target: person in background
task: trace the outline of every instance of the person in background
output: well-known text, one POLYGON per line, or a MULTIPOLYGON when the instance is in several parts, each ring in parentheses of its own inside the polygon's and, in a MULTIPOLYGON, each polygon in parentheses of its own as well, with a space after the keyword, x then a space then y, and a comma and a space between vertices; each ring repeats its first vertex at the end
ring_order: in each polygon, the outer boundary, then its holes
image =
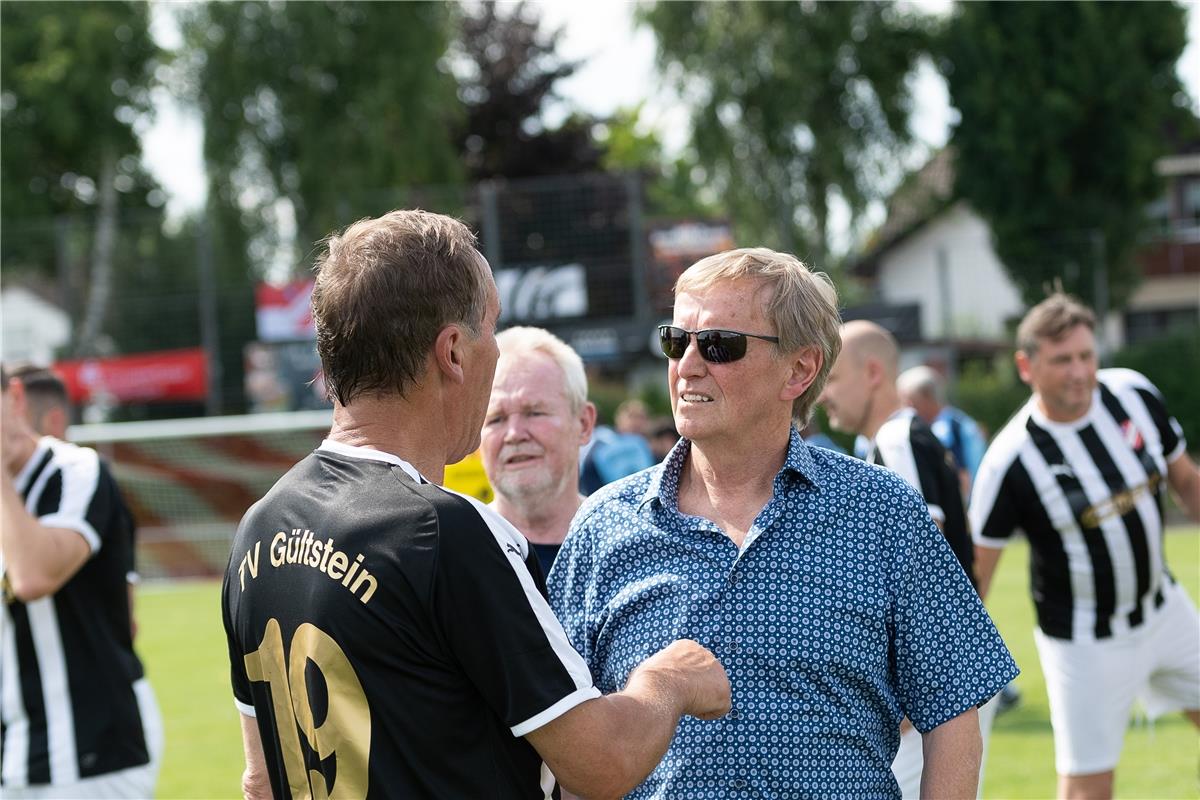
POLYGON ((977 422, 963 411, 946 403, 945 376, 930 367, 921 365, 904 371, 898 377, 896 383, 902 401, 913 409, 953 457, 960 476, 963 498, 969 498, 971 485, 988 444, 977 422))
POLYGON ((556 561, 548 583, 552 606, 601 688, 621 687, 641 659, 677 637, 693 638, 718 653, 730 676, 734 701, 729 715, 718 721, 685 720, 662 762, 629 797, 897 797, 898 787, 890 768, 905 715, 925 734, 923 792, 928 797, 974 796, 981 752, 976 709, 1016 674, 1015 666, 967 578, 919 496, 898 475, 803 442, 796 424, 805 424, 840 348, 836 294, 826 275, 813 273, 792 255, 757 248, 725 252, 702 260, 685 271, 676 284, 673 323, 659 327, 674 418, 682 438, 662 464, 609 485, 583 503, 556 561))
MULTIPOLYGON (((66 433, 72 417, 72 410, 68 390, 62 378, 52 369, 28 362, 21 362, 12 365, 9 376, 19 378, 25 388, 27 420, 35 433, 66 441, 66 433)), ((136 547, 137 529, 135 519, 118 487, 117 496, 118 512, 127 518, 122 527, 130 532, 131 544, 128 550, 130 561, 126 575, 131 631, 136 639, 137 621, 135 610, 135 591, 140 578, 136 568, 136 547)))
POLYGON ((23 382, 1 366, 3 463, 0 473, 0 628, 5 642, 0 651, 0 795, 6 798, 153 797, 161 756, 163 732, 157 704, 133 645, 126 580, 133 539, 114 479, 96 452, 33 431, 23 382))
POLYGON ((646 407, 639 399, 629 399, 619 406, 616 415, 616 429, 603 425, 595 426, 591 440, 580 453, 580 492, 585 495, 590 495, 609 483, 647 468, 656 463, 649 443, 645 434, 648 423, 646 407))
POLYGON ((1200 522, 1200 473, 1189 455, 1183 433, 1156 387, 1140 373, 1126 369, 1098 369, 1094 313, 1076 299, 1058 292, 1029 310, 1018 327, 1015 360, 1021 379, 1033 390, 1030 398, 995 437, 982 460, 968 512, 976 545, 976 569, 981 592, 985 597, 1004 547, 1021 531, 1030 545, 1032 591, 1037 621, 1034 637, 1046 681, 1060 798, 1109 798, 1131 708, 1137 696, 1151 716, 1179 710, 1200 729, 1200 619, 1193 601, 1168 570, 1164 556, 1163 489, 1170 488, 1191 520, 1200 522))
MULTIPOLYGON (((834 428, 857 436, 855 450, 858 457, 896 472, 924 498, 931 516, 941 529, 967 577, 973 579, 972 541, 966 524, 966 509, 959 488, 957 471, 944 447, 912 410, 901 403, 896 384, 899 349, 894 337, 885 329, 871 321, 859 320, 846 323, 841 328, 842 349, 820 398, 834 428)), ((901 725, 901 745, 892 766, 904 798, 917 798, 920 792, 923 761, 920 735, 907 721, 901 725)), ((978 781, 982 785, 989 734, 997 703, 989 702, 978 711, 983 748, 978 781)))
POLYGON ((635 398, 625 400, 619 405, 615 414, 615 429, 618 433, 636 435, 648 438, 650 427, 650 418, 648 410, 644 402, 635 398))
POLYGON ((571 521, 583 498, 579 491, 579 448, 589 441, 596 419, 595 406, 587 400, 587 378, 580 356, 562 340, 542 328, 513 327, 496 336, 500 354, 481 436, 481 452, 484 468, 496 495, 491 507, 521 532, 536 552, 543 574, 548 574, 571 521))
POLYGON ((649 439, 651 450, 656 462, 660 462, 667 456, 680 438, 671 417, 662 417, 654 420, 651 425, 649 439))
POLYGON ((25 391, 28 420, 35 432, 66 441, 66 432, 71 420, 71 405, 66 385, 60 376, 50 369, 30 362, 9 364, 10 376, 21 379, 25 391))

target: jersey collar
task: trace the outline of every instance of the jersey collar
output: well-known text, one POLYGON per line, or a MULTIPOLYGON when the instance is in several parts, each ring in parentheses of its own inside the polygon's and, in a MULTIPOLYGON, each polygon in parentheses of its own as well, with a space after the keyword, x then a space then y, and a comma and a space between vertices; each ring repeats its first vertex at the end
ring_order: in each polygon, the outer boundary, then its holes
POLYGON ((400 467, 412 478, 419 483, 429 483, 413 465, 393 454, 365 447, 349 445, 329 439, 324 439, 317 450, 330 452, 352 458, 384 462, 400 467))

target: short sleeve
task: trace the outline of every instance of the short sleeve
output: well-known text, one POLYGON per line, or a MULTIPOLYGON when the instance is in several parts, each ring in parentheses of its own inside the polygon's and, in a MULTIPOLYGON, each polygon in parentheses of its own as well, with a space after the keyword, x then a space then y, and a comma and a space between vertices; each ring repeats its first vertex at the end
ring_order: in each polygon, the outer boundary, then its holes
POLYGON ((1155 387, 1147 382, 1144 387, 1138 387, 1137 392, 1151 417, 1162 443, 1162 451, 1167 463, 1171 463, 1187 450, 1187 445, 1181 424, 1168 411, 1161 395, 1155 387))
POLYGON ((111 523, 118 510, 119 497, 114 479, 94 451, 78 447, 74 457, 62 460, 56 472, 50 477, 42 491, 34 514, 45 527, 75 530, 83 536, 93 553, 98 552, 110 536, 127 536, 125 527, 111 523))
POLYGON ((599 694, 582 659, 576 654, 525 564, 525 556, 514 537, 520 537, 499 517, 490 520, 466 499, 447 495, 448 500, 438 504, 440 535, 432 602, 434 622, 444 636, 448 647, 491 708, 517 737, 538 729, 575 706, 599 694))
POLYGON ((922 734, 987 701, 1018 674, 1017 667, 978 597, 940 532, 930 521, 919 523, 907 541, 907 551, 900 556, 893 617, 893 656, 898 699, 902 710, 922 734))
POLYGON ((1021 526, 1020 501, 1023 477, 1028 481, 1019 460, 1007 463, 985 457, 972 488, 968 516, 974 542, 981 547, 1003 548, 1021 526))
POLYGON ((232 613, 230 591, 230 571, 226 569, 226 574, 222 588, 222 620, 226 636, 230 667, 231 682, 236 707, 246 716, 256 716, 250 682, 245 670, 244 654, 236 639, 232 613))

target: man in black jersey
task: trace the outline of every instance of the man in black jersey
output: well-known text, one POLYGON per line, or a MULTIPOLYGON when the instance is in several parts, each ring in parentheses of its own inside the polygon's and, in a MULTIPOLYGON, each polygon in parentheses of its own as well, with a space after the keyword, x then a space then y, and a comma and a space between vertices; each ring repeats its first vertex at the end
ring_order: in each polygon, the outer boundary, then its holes
MULTIPOLYGON (((972 544, 956 468, 944 447, 912 409, 904 405, 896 385, 900 351, 892 334, 873 322, 859 320, 846 323, 841 328, 842 347, 819 401, 824 405, 833 428, 856 435, 855 456, 896 472, 924 497, 931 516, 942 531, 968 577, 974 582, 972 544)), ((923 759, 919 733, 905 720, 899 750, 892 766, 904 798, 919 797, 923 759)), ((988 703, 979 713, 984 759, 995 705, 988 703)), ((983 784, 983 762, 978 786, 983 784)))
POLYGON ((1110 797, 1131 706, 1138 698, 1151 716, 1180 710, 1200 728, 1200 622, 1193 601, 1171 575, 1163 557, 1162 485, 1170 486, 1190 518, 1200 522, 1200 474, 1188 453, 1183 433, 1157 389, 1143 375, 1128 369, 1098 369, 1093 312, 1073 298, 1057 293, 1031 309, 1018 327, 1015 360, 1021 377, 1034 394, 994 438, 983 459, 972 492, 970 512, 981 593, 985 595, 1005 544, 1022 531, 1031 548, 1031 587, 1037 618, 1035 639, 1046 680, 1061 797, 1110 797))
POLYGON ((279 481, 245 516, 236 535, 222 594, 235 698, 241 713, 247 765, 242 785, 247 796, 548 797, 556 795, 555 779, 577 794, 614 796, 632 789, 659 762, 682 715, 716 719, 730 708, 729 685, 722 666, 696 642, 676 642, 645 661, 620 692, 602 697, 544 600, 544 586, 528 566, 535 558, 525 538, 479 501, 440 488, 444 467, 477 449, 497 359, 495 329, 500 310, 497 288, 469 230, 457 220, 420 211, 396 211, 333 235, 317 269, 313 310, 325 381, 334 403, 334 424, 327 440, 279 481))
POLYGON ((28 423, 24 385, 1 367, 3 462, 0 472, 0 679, 0 796, 8 798, 89 797, 147 797, 153 794, 161 745, 161 727, 156 704, 133 647, 125 582, 133 539, 114 480, 96 452, 48 436, 38 437, 28 423))

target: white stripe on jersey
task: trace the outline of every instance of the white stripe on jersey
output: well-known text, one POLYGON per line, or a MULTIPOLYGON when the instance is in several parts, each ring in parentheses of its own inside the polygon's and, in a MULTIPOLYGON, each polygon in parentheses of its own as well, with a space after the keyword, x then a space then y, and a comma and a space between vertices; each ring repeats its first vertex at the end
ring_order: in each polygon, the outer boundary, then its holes
POLYGON ((1027 438, 1021 447, 1018 456, 1042 501, 1044 510, 1058 531, 1067 560, 1072 594, 1072 630, 1076 639, 1090 640, 1094 633, 1095 588, 1093 583, 1091 560, 1082 532, 1075 519, 1073 510, 1055 475, 1032 440, 1027 438))
POLYGON ((524 536, 510 523, 493 510, 474 497, 442 487, 444 491, 466 499, 479 513, 522 585, 526 598, 553 650, 576 686, 576 690, 531 718, 511 727, 514 736, 522 736, 545 725, 586 700, 600 696, 600 692, 594 688, 589 668, 580 655, 576 652, 546 600, 538 590, 525 564, 525 560, 529 554, 529 545, 524 536))
MULTIPOLYGON (((88 520, 88 508, 100 482, 100 456, 95 450, 68 444, 72 450, 70 458, 65 458, 56 451, 54 464, 62 470, 62 498, 59 502, 59 510, 37 520, 48 528, 68 528, 79 531, 87 541, 92 553, 100 550, 100 538, 88 520)), ((38 497, 42 492, 37 488, 28 494, 30 498, 38 497)))
MULTIPOLYGON (((1149 534, 1145 538, 1148 549, 1148 558, 1150 569, 1149 600, 1161 587, 1162 571, 1153 567, 1163 563, 1162 538, 1153 532, 1160 531, 1160 518, 1157 504, 1151 491, 1139 492, 1135 505, 1144 529, 1149 534)), ((1132 487, 1146 484, 1149 478, 1142 464, 1133 450, 1125 447, 1105 448, 1117 466, 1126 485, 1132 487)), ((1161 450, 1157 429, 1144 413, 1145 409, 1140 403, 1122 403, 1138 431, 1146 441, 1148 453, 1152 443, 1155 454, 1161 450), (1150 428, 1145 426, 1139 416, 1145 416, 1150 428), (1139 414, 1130 406, 1135 406, 1139 414)), ((1124 433, 1110 413, 1105 409, 1094 417, 1094 425, 1099 438, 1104 442, 1123 439, 1124 433)), ((1118 596, 1117 614, 1126 614, 1133 609, 1133 605, 1148 598, 1134 598, 1127 609, 1118 596)), ((1136 567, 1131 565, 1131 574, 1136 574, 1136 567)), ((1143 610, 1148 613, 1152 611, 1152 607, 1143 610)), ((1114 619, 1114 634, 1117 625, 1114 619)), ((1120 525, 1122 533, 1126 530, 1120 525)))
MULTIPOLYGON (((911 429, 914 412, 910 409, 905 409, 889 418, 879 429, 870 449, 878 454, 881 464, 899 475, 924 497, 924 493, 911 443, 911 429)), ((945 522, 945 512, 939 505, 926 503, 933 519, 941 524, 945 522)))
POLYGON ((26 606, 33 643, 37 658, 46 717, 51 784, 77 781, 79 777, 72 704, 65 657, 53 595, 29 602, 26 606))
POLYGON ((39 523, 46 527, 75 530, 83 536, 93 554, 99 551, 102 540, 86 517, 88 509, 98 485, 100 464, 96 451, 56 440, 51 440, 54 454, 50 463, 39 475, 28 493, 27 510, 37 517, 37 506, 46 483, 57 472, 61 474, 62 488, 59 507, 55 512, 38 518, 39 523))
MULTIPOLYGON (((1128 631, 1128 615, 1136 605, 1136 569, 1128 532, 1120 517, 1110 515, 1100 521, 1099 527, 1113 567, 1113 582, 1114 604, 1110 624, 1113 635, 1121 635, 1128 631)), ((1090 507, 1095 507, 1109 499, 1112 493, 1079 434, 1079 430, 1043 424, 1039 426, 1051 436, 1062 452, 1066 463, 1070 466, 1084 493, 1090 507)), ((1099 417, 1108 415, 1098 400, 1099 406, 1090 417, 1092 423, 1099 417)), ((1083 629, 1076 628, 1073 634, 1073 640, 1084 641, 1083 629)), ((1089 592, 1088 599, 1093 605, 1096 600, 1094 589, 1089 592)), ((1094 623, 1087 630, 1094 628, 1094 623)))
MULTIPOLYGON (((29 742, 29 723, 23 703, 19 678, 15 669, 0 669, 0 709, 4 711, 2 721, 6 729, 3 751, 0 755, 0 782, 8 786, 23 787, 27 785, 28 750, 29 742)), ((3 625, 0 638, 0 664, 17 664, 14 624, 6 605, 0 612, 3 625)))

